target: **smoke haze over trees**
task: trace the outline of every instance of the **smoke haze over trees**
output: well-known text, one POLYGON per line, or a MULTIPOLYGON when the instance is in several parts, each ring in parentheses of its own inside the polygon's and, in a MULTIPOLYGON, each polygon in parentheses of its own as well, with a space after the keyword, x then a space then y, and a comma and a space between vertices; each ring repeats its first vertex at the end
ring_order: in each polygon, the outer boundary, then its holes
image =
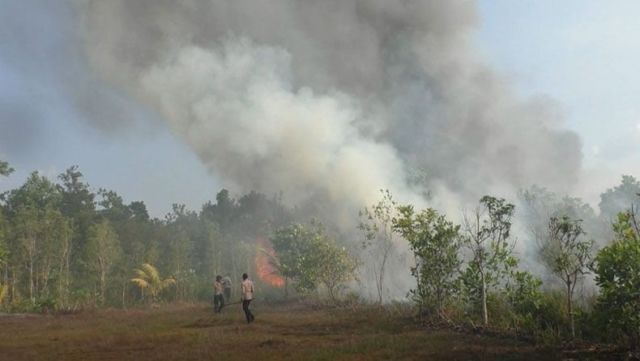
MULTIPOLYGON (((394 4, 383 1, 278 1, 266 3, 214 1, 118 1, 104 2, 79 0, 77 9, 88 57, 99 77, 160 113, 166 124, 197 153, 202 162, 230 188, 238 191, 287 192, 288 202, 323 202, 344 207, 339 217, 375 200, 379 188, 388 188, 400 201, 420 197, 426 186, 437 201, 454 210, 459 199, 470 202, 487 193, 514 193, 518 188, 538 184, 565 192, 577 181, 581 167, 580 142, 576 134, 563 129, 553 104, 518 98, 507 83, 485 64, 469 39, 478 21, 474 3, 466 1, 433 2, 413 1, 394 4), (416 185, 414 172, 423 172, 427 175, 416 185)), ((110 127, 114 125, 94 117, 97 126, 110 127)))
MULTIPOLYGON (((0 312, 72 311, 90 307, 131 307, 163 302, 210 301, 214 276, 230 274, 235 287, 244 271, 255 280, 258 301, 304 298, 340 306, 377 302, 378 306, 415 302, 420 316, 487 329, 511 330, 538 340, 582 338, 640 344, 637 290, 640 278, 640 240, 637 213, 640 202, 640 181, 628 174, 601 194, 597 205, 578 192, 593 181, 585 168, 582 141, 576 132, 568 129, 559 106, 551 99, 525 97, 489 62, 473 40, 480 21, 478 3, 466 0, 272 0, 263 2, 239 0, 53 0, 44 4, 26 0, 8 5, 24 12, 27 20, 0 12, 0 80, 5 86, 0 88, 0 184, 10 179, 12 186, 0 188, 0 312), (77 140, 73 135, 47 136, 59 123, 42 123, 49 111, 60 121, 72 112, 78 119, 70 120, 113 143, 104 158, 87 160, 144 189, 181 173, 155 163, 177 164, 189 157, 221 185, 218 192, 201 191, 206 202, 193 209, 181 202, 166 201, 168 213, 161 217, 148 209, 148 199, 124 196, 119 189, 93 188, 76 165, 63 172, 39 169, 16 183, 16 173, 27 172, 12 158, 27 157, 34 149, 77 140), (159 156, 149 163, 143 154, 136 163, 160 171, 146 183, 125 172, 111 152, 122 151, 115 140, 142 135, 161 131, 186 150, 171 160, 159 156), (65 99, 65 107, 48 109, 50 99, 65 99), (48 41, 40 41, 42 33, 53 33, 48 41)), ((152 195, 163 200, 191 185, 178 183, 172 190, 152 195)))

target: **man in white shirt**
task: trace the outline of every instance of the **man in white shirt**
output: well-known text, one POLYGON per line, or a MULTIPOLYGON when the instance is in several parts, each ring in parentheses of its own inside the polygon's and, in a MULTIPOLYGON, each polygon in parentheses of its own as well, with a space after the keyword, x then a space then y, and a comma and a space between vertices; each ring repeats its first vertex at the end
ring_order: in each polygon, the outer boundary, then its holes
POLYGON ((222 278, 219 274, 214 282, 214 309, 215 313, 219 313, 223 307, 224 305, 223 289, 222 278))
POLYGON ((243 280, 241 284, 242 304, 243 309, 248 323, 253 322, 255 318, 249 308, 249 304, 253 298, 254 288, 253 282, 249 279, 247 274, 245 272, 242 276, 243 280))

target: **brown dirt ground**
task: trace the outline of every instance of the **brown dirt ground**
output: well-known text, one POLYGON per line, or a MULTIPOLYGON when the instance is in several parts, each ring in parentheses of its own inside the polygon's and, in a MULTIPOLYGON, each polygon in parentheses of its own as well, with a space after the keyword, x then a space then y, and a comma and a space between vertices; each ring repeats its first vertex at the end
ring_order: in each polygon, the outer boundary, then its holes
POLYGON ((230 306, 216 316, 207 305, 172 305, 153 309, 105 310, 58 316, 0 316, 0 360, 14 361, 33 360, 76 360, 80 361, 105 360, 305 360, 559 360, 576 357, 549 350, 541 350, 532 345, 512 340, 458 333, 444 330, 425 330, 409 318, 376 308, 338 309, 315 309, 297 305, 253 307, 257 320, 248 326, 244 321, 239 305, 230 306))

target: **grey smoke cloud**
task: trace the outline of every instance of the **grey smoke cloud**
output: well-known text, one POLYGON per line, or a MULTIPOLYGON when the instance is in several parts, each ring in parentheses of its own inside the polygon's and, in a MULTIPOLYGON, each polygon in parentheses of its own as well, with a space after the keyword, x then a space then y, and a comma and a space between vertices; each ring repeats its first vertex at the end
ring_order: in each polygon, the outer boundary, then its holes
POLYGON ((193 148, 205 165, 238 190, 284 191, 294 202, 319 199, 318 195, 346 204, 345 211, 375 200, 378 188, 388 188, 402 200, 421 199, 406 179, 408 170, 426 170, 426 186, 434 192, 434 201, 451 208, 451 199, 476 201, 483 193, 513 194, 516 189, 536 183, 563 192, 576 182, 581 166, 580 140, 575 133, 561 129, 562 118, 552 101, 543 99, 522 100, 475 52, 470 38, 478 20, 473 1, 295 0, 253 1, 77 0, 87 54, 99 77, 158 111, 171 129, 193 148))

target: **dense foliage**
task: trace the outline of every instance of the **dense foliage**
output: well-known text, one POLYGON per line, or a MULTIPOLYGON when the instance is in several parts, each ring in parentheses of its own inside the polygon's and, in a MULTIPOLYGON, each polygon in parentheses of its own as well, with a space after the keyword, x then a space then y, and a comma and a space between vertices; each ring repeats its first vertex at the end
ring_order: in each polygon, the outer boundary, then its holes
MULTIPOLYGON (((255 273, 256 237, 265 237, 274 229, 291 223, 293 216, 278 198, 252 192, 236 200, 225 189, 216 194, 216 201, 204 204, 199 212, 189 210, 183 205, 173 205, 171 212, 162 219, 151 218, 143 201, 127 203, 115 192, 102 189, 94 191, 83 181, 82 174, 77 167, 72 167, 59 176, 59 183, 55 183, 34 171, 20 187, 1 194, 0 211, 0 307, 7 310, 71 309, 90 306, 127 306, 161 297, 166 300, 209 300, 212 292, 212 281, 217 274, 230 274, 237 288, 242 272, 255 273), (144 297, 145 289, 140 282, 132 283, 131 278, 137 278, 139 270, 149 268, 143 264, 156 268, 159 273, 173 280, 172 285, 162 292, 151 291, 151 297, 144 297)), ((8 175, 12 169, 3 161, 2 172, 8 175)))
POLYGON ((290 280, 294 282, 294 286, 297 291, 304 294, 316 290, 320 284, 325 286, 332 300, 336 299, 336 294, 342 284, 354 278, 356 263, 344 247, 340 247, 330 238, 319 224, 313 223, 308 226, 297 224, 277 229, 270 239, 277 255, 273 261, 280 274, 285 277, 286 288, 290 280))
POLYGON ((408 241, 416 259, 416 265, 412 269, 412 274, 416 277, 417 287, 413 292, 414 297, 421 309, 431 312, 442 312, 455 291, 457 286, 457 278, 461 261, 459 253, 461 244, 460 226, 455 225, 433 209, 429 209, 416 213, 412 206, 401 206, 399 209, 400 217, 394 220, 394 228, 408 241))
POLYGON ((636 218, 632 212, 620 213, 614 227, 616 238, 613 243, 600 251, 596 259, 595 271, 597 275, 596 280, 600 290, 597 306, 597 312, 602 314, 607 330, 615 334, 622 333, 634 348, 640 346, 640 232, 636 218))

